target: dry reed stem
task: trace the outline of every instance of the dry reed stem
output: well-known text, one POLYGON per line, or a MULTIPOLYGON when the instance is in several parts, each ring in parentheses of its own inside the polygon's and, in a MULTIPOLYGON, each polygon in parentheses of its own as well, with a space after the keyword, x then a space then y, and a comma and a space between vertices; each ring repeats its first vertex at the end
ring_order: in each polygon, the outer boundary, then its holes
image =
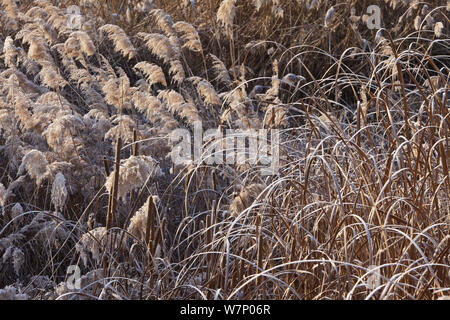
POLYGON ((114 174, 112 191, 110 194, 110 205, 108 209, 106 221, 106 229, 108 230, 111 228, 116 210, 117 206, 118 196, 117 198, 118 192, 119 177, 120 163, 120 153, 122 145, 122 140, 120 136, 118 136, 116 142, 115 158, 114 169, 114 174))
POLYGON ((153 201, 153 197, 151 195, 148 199, 147 216, 146 226, 145 243, 147 244, 148 248, 151 248, 151 242, 155 240, 153 239, 154 235, 154 226, 156 209, 153 201))

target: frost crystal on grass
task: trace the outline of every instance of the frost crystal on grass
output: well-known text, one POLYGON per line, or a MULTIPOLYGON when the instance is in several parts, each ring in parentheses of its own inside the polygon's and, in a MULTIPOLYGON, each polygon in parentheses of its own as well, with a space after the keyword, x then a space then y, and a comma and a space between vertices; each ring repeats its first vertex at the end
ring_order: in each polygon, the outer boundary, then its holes
POLYGON ((0 289, 0 300, 28 300, 28 296, 29 295, 18 292, 16 288, 12 286, 7 286, 2 289, 0 289))
POLYGON ((43 178, 45 178, 45 174, 47 170, 48 163, 45 156, 41 151, 36 150, 32 150, 25 154, 23 158, 20 166, 18 170, 19 175, 25 171, 29 174, 31 178, 36 180, 37 186, 40 186, 43 178))
POLYGON ((66 180, 63 174, 59 172, 56 175, 53 182, 51 194, 51 200, 52 202, 55 207, 55 211, 63 210, 62 209, 65 204, 67 198, 68 192, 66 186, 66 180))
MULTIPOLYGON (((119 175, 118 197, 125 201, 128 192, 141 188, 147 180, 153 177, 158 177, 163 175, 163 172, 155 160, 150 156, 132 156, 129 158, 121 161, 119 175)), ((110 191, 111 190, 114 178, 114 171, 108 177, 105 183, 106 190, 110 191)))

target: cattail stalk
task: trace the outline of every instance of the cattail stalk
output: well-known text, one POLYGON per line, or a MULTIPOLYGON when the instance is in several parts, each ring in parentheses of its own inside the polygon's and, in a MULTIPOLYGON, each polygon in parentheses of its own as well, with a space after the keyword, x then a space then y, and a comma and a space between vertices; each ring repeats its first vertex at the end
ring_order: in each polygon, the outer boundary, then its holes
POLYGON ((137 131, 135 128, 133 131, 133 140, 132 155, 134 156, 138 156, 139 151, 139 147, 137 143, 137 131))
MULTIPOLYGON (((257 264, 259 269, 262 269, 263 265, 262 266, 263 250, 263 241, 261 229, 262 227, 262 216, 259 216, 257 220, 257 235, 256 233, 257 239, 257 264)), ((256 280, 256 285, 257 287, 260 283, 260 277, 257 277, 256 280)))
POLYGON ((147 215, 146 230, 145 241, 148 247, 149 248, 150 248, 150 244, 153 240, 154 232, 154 228, 155 214, 156 210, 155 205, 153 201, 153 197, 151 195, 148 200, 147 215))
POLYGON ((105 156, 103 159, 103 162, 105 171, 106 177, 108 177, 110 173, 110 169, 109 166, 108 161, 105 156))
POLYGON ((162 242, 164 229, 165 227, 166 219, 164 218, 161 222, 161 223, 156 233, 155 240, 155 241, 152 247, 152 251, 151 254, 154 255, 156 251, 158 244, 160 244, 162 242))
POLYGON ((116 143, 115 165, 112 191, 110 194, 110 201, 107 214, 106 225, 106 229, 109 230, 111 226, 115 211, 116 211, 117 203, 117 197, 119 180, 120 162, 120 152, 122 145, 122 141, 121 137, 118 137, 116 143))

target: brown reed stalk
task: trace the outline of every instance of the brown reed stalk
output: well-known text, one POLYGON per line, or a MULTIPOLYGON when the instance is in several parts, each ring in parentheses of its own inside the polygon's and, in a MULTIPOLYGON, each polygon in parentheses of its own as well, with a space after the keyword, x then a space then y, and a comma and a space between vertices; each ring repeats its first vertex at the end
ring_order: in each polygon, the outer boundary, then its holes
POLYGON ((107 214, 106 224, 106 228, 108 231, 111 227, 114 216, 117 206, 117 197, 119 181, 120 161, 120 152, 122 145, 122 140, 120 136, 118 138, 117 136, 115 160, 114 167, 115 165, 112 191, 110 194, 110 201, 107 214))
POLYGON ((150 249, 151 245, 151 241, 153 241, 154 232, 154 228, 155 214, 156 210, 155 205, 153 201, 153 197, 151 196, 150 195, 148 202, 147 212, 146 233, 145 238, 145 242, 150 249))
POLYGON ((161 245, 163 238, 163 234, 166 222, 166 218, 163 218, 159 227, 156 233, 155 240, 152 247, 152 251, 151 254, 154 255, 156 251, 158 244, 161 245))
MULTIPOLYGON (((262 269, 263 267, 263 254, 264 256, 263 247, 264 246, 263 239, 261 230, 262 228, 262 224, 263 220, 261 215, 259 215, 257 219, 257 228, 256 232, 257 244, 257 262, 258 268, 262 269)), ((258 287, 260 283, 260 277, 256 277, 256 286, 258 287)), ((260 272, 259 269, 258 272, 260 272)))
POLYGON ((132 155, 134 156, 138 156, 139 151, 139 147, 137 141, 137 131, 135 128, 133 131, 133 140, 132 155))
POLYGON ((109 176, 110 172, 109 163, 108 165, 108 161, 105 156, 103 159, 104 168, 106 176, 107 177, 109 176))

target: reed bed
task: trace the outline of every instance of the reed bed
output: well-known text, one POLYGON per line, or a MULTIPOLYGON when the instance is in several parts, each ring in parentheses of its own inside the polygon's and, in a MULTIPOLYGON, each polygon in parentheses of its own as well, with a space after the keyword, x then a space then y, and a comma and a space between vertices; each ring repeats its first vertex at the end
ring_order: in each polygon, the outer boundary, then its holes
MULTIPOLYGON (((446 299, 450 294, 450 157, 449 68, 450 62, 449 1, 378 1, 382 14, 380 30, 368 28, 368 1, 277 0, 133 1, 22 1, 0 0, 0 299, 356 299, 446 299), (215 164, 206 153, 199 153, 199 161, 177 165, 171 159, 176 143, 171 137, 175 129, 195 130, 200 122, 203 129, 222 134, 226 129, 279 131, 279 168, 274 175, 261 175, 261 165, 248 160, 215 164), (74 265, 80 270, 79 287, 71 286, 74 265)), ((203 147, 227 152, 226 138, 213 141, 203 138, 203 147)))

